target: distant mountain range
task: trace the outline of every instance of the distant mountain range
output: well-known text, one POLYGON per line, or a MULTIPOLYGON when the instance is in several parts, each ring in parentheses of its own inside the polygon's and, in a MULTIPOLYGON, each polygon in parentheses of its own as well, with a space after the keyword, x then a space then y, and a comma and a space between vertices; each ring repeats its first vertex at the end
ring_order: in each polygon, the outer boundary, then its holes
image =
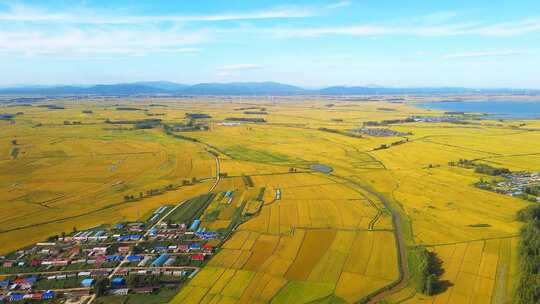
POLYGON ((164 81, 154 81, 150 82, 142 82, 100 85, 81 86, 77 85, 67 86, 20 86, 0 89, 0 95, 28 95, 51 96, 74 95, 150 95, 170 95, 174 96, 185 95, 291 95, 358 95, 423 94, 479 94, 483 93, 500 94, 535 95, 540 95, 540 90, 518 89, 479 89, 448 87, 402 88, 370 86, 336 86, 319 89, 307 89, 291 85, 274 82, 245 82, 223 83, 203 83, 192 85, 187 85, 164 81))

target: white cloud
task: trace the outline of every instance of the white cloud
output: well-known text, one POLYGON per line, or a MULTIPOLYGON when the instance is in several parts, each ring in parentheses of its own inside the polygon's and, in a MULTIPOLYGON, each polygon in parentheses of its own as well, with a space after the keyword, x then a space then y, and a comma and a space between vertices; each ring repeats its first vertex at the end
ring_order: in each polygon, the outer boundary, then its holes
POLYGON ((432 37, 472 35, 477 36, 515 36, 540 31, 540 17, 511 22, 488 24, 477 22, 450 23, 434 25, 414 25, 406 24, 384 25, 354 25, 334 27, 298 27, 292 28, 278 27, 266 29, 262 29, 263 32, 277 38, 317 37, 333 35, 352 36, 376 36, 391 35, 432 37))
POLYGON ((448 59, 471 58, 499 57, 511 56, 522 55, 526 53, 527 52, 522 51, 510 50, 504 50, 500 51, 494 51, 472 52, 467 52, 447 54, 443 56, 443 58, 448 59))
POLYGON ((61 14, 48 12, 31 7, 18 5, 10 5, 10 10, 4 13, 0 13, 0 21, 9 22, 25 22, 30 23, 41 22, 65 24, 91 24, 98 25, 155 23, 162 22, 176 22, 180 23, 191 22, 207 22, 230 21, 253 20, 292 18, 301 18, 313 16, 314 12, 306 8, 270 8, 265 10, 239 13, 229 13, 205 15, 147 15, 143 16, 116 14, 113 15, 99 12, 89 9, 82 9, 67 11, 61 14))
POLYGON ((152 29, 91 29, 69 28, 59 32, 45 32, 37 30, 0 31, 0 53, 38 55, 83 56, 106 55, 126 55, 131 56, 144 55, 152 53, 196 53, 201 51, 198 45, 211 39, 212 33, 204 31, 186 31, 179 29, 173 29, 165 31, 156 28, 152 29))

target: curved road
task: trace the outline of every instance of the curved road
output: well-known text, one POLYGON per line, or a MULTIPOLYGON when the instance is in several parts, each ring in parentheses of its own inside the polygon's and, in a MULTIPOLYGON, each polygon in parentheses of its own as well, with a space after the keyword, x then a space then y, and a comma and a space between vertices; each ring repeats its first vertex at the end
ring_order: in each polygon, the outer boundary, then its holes
POLYGON ((348 178, 332 174, 330 175, 351 184, 373 195, 382 202, 387 210, 389 210, 392 216, 392 221, 394 228, 394 233, 396 241, 396 245, 399 256, 399 260, 400 276, 397 281, 393 282, 389 289, 381 289, 368 297, 365 302, 370 303, 378 303, 386 297, 399 291, 406 287, 408 284, 410 276, 408 265, 405 237, 402 228, 402 221, 400 213, 395 208, 391 202, 386 199, 383 195, 348 178))
POLYGON ((396 244, 398 249, 399 257, 400 276, 396 284, 388 289, 380 291, 368 298, 368 303, 377 303, 384 299, 384 298, 401 290, 407 286, 410 277, 405 239, 402 230, 402 226, 401 217, 398 211, 395 210, 391 202, 388 201, 383 195, 365 188, 358 185, 359 186, 366 191, 376 196, 380 200, 382 201, 385 206, 392 214, 392 221, 395 229, 394 233, 396 238, 396 244))

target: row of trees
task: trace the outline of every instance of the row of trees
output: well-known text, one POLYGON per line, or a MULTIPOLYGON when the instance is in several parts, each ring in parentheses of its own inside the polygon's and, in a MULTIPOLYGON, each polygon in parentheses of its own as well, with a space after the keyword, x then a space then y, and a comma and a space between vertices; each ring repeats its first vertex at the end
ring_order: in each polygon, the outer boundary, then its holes
POLYGON ((477 173, 489 175, 494 176, 498 176, 503 174, 507 174, 511 172, 509 169, 505 168, 492 167, 492 166, 485 164, 481 163, 477 163, 471 160, 463 159, 459 159, 459 161, 455 162, 449 162, 448 164, 451 166, 456 166, 468 168, 473 168, 474 166, 474 171, 477 173))
POLYGON ((517 219, 526 223, 520 231, 520 240, 518 252, 519 256, 519 265, 520 275, 517 286, 516 293, 516 303, 540 303, 540 205, 532 205, 519 211, 517 215, 517 219))
POLYGON ((497 176, 510 173, 510 170, 506 168, 498 168, 485 164, 475 164, 475 170, 473 170, 477 173, 495 176, 497 176))

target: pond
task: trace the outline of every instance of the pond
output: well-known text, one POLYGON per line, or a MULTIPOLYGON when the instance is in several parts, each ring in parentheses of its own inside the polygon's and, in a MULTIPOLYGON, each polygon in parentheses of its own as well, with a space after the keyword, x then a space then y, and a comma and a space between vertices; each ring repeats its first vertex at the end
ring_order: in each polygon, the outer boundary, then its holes
POLYGON ((331 173, 333 170, 333 168, 325 165, 319 164, 314 164, 309 167, 313 170, 327 174, 331 173))

